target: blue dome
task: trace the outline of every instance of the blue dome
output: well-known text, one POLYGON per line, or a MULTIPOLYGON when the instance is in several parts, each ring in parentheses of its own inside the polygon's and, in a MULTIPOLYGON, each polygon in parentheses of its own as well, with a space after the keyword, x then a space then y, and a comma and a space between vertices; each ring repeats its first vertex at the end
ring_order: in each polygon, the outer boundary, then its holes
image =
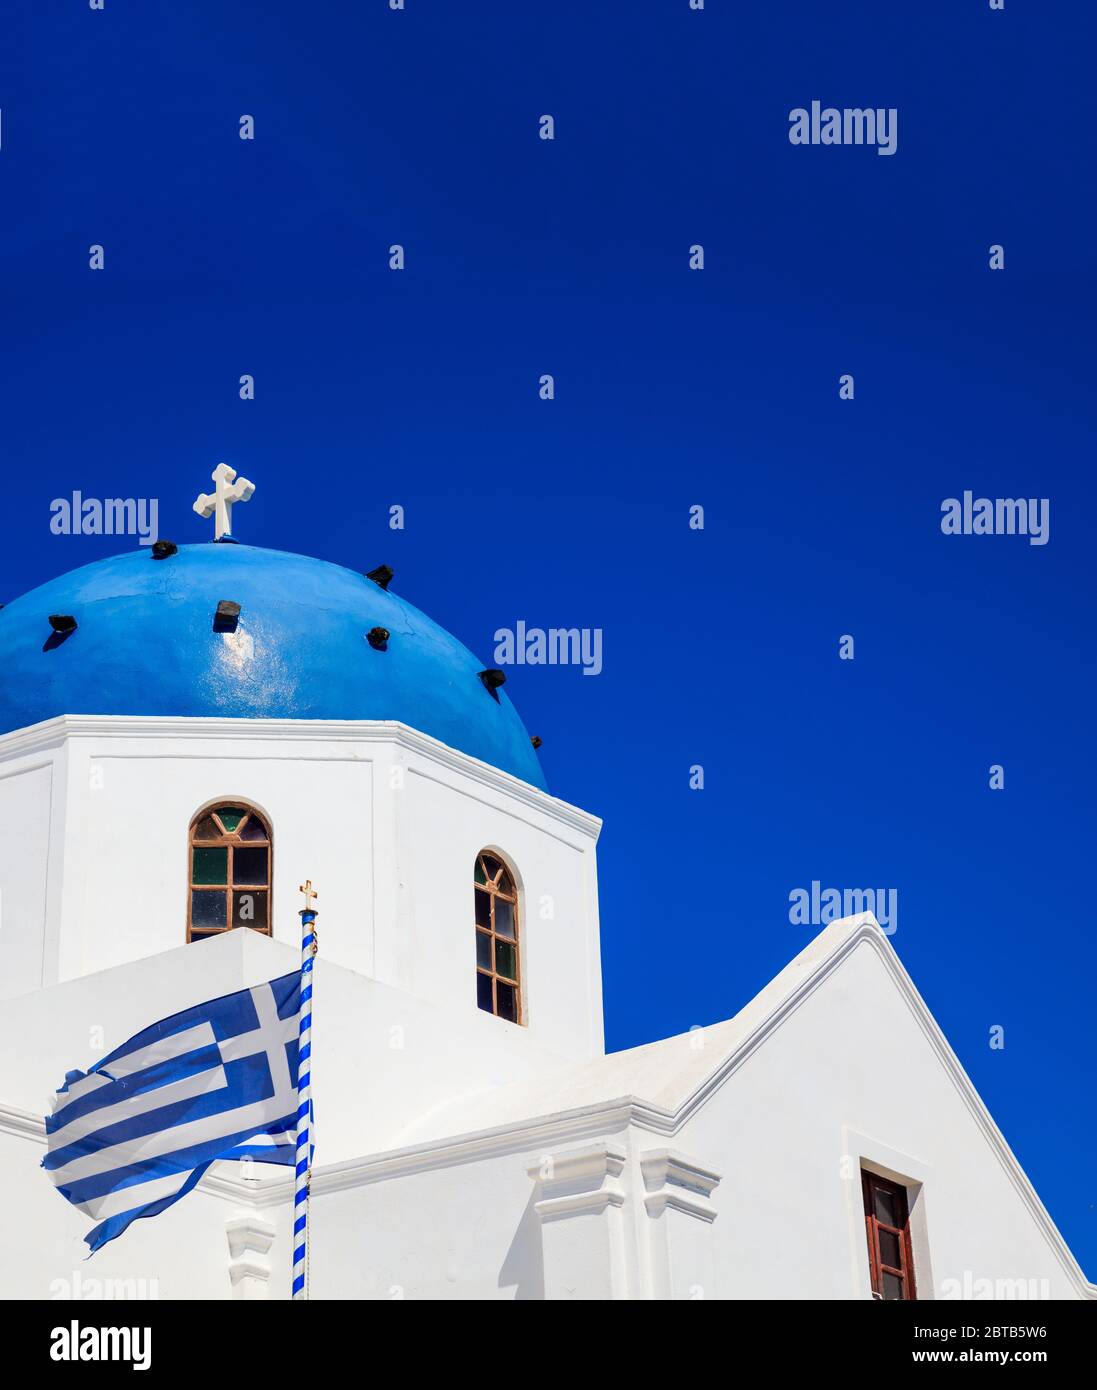
POLYGON ((159 561, 146 549, 93 563, 40 586, 0 611, 0 733, 64 714, 178 716, 399 721, 544 790, 546 784, 527 732, 505 692, 494 696, 477 677, 482 664, 457 640, 408 603, 359 574, 322 560, 229 543, 207 543, 180 547, 177 553, 159 561), (236 632, 214 631, 214 614, 222 599, 241 605, 236 632), (74 617, 78 627, 67 636, 50 632, 49 616, 61 614, 74 617), (376 626, 391 632, 386 651, 373 649, 365 636, 376 626))

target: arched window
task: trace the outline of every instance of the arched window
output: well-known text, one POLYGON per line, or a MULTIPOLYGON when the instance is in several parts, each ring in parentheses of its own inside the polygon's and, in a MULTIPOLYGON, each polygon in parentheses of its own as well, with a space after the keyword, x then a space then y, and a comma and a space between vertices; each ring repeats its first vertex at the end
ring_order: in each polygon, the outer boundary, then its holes
POLYGON ((513 876, 498 857, 484 851, 477 857, 474 878, 477 978, 477 1001, 480 1008, 512 1022, 521 1023, 518 892, 513 876))
POLYGON ((187 927, 187 941, 199 940, 236 927, 246 927, 270 935, 271 926, 271 868, 272 844, 268 825, 259 813, 244 803, 228 803, 203 810, 190 826, 188 854, 189 876, 187 927))

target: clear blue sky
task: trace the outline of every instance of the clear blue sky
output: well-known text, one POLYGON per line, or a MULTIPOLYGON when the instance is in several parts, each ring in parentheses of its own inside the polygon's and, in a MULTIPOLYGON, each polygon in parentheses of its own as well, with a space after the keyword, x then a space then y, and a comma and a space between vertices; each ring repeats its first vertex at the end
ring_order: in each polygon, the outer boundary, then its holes
POLYGON ((1097 1275, 1097 1185, 1094 1180, 1094 378, 1093 7, 1082 3, 812 3, 629 3, 412 0, 397 14, 383 2, 108 0, 101 14, 74 0, 8 15, 1 77, 4 597, 132 542, 50 535, 49 502, 70 493, 160 498, 161 534, 186 542, 209 534, 189 504, 223 458, 259 485, 237 522, 243 540, 396 571, 395 587, 491 661, 494 629, 515 624, 601 627, 606 669, 593 679, 570 667, 514 670, 507 687, 542 747, 551 789, 606 819, 600 852, 607 1042, 614 1049, 730 1016, 814 934, 788 922, 788 893, 812 883, 898 890, 896 948, 1090 1277, 1097 1275), (787 112, 809 102, 898 108, 898 153, 789 145, 787 112), (1051 499, 1050 542, 941 535, 940 500, 964 491, 1051 499), (838 375, 855 374, 856 400, 838 401, 838 375), (390 504, 406 506, 404 533, 386 529, 390 504), (537 399, 542 372, 556 375, 556 401, 537 399), (407 270, 387 269, 391 243, 406 246, 407 270), (536 138, 542 113, 556 117, 555 142, 536 138), (986 268, 991 243, 1005 246, 1005 271, 986 268), (705 271, 686 269, 693 242, 705 245, 705 271), (686 526, 692 503, 707 509, 703 534, 686 526), (256 376, 256 401, 237 398, 243 372, 256 376), (106 270, 88 270, 90 244, 105 246, 106 270), (688 790, 691 763, 705 765, 705 791, 688 790), (256 117, 255 142, 237 138, 242 113, 256 117), (990 764, 1005 766, 1005 790, 988 790, 990 764), (837 659, 843 633, 855 635, 855 661, 837 659))

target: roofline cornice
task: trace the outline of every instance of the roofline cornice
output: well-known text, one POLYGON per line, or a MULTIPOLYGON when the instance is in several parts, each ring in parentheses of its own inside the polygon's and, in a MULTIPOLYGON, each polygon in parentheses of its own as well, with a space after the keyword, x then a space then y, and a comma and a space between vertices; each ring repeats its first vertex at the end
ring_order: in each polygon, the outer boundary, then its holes
POLYGON ((41 752, 65 744, 69 739, 99 736, 124 739, 167 738, 244 742, 292 739, 306 743, 387 744, 424 757, 491 790, 503 794, 596 841, 602 826, 601 819, 516 777, 398 721, 365 720, 357 721, 301 719, 79 715, 65 714, 0 736, 0 761, 41 752))

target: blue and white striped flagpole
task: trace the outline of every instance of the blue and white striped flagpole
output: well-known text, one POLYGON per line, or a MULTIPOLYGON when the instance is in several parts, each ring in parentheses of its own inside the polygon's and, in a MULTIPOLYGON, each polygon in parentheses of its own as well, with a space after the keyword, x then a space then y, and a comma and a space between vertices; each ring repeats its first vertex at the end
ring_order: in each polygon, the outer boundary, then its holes
POLYGON ((312 901, 318 896, 312 889, 311 880, 307 880, 300 890, 305 896, 306 907, 300 911, 302 928, 301 984, 299 1018, 296 1136, 296 1155, 294 1203, 292 1300, 304 1300, 308 1298, 307 1265, 309 1199, 311 1177, 310 1124, 311 1021, 313 960, 318 948, 315 921, 318 914, 312 907, 312 901))

